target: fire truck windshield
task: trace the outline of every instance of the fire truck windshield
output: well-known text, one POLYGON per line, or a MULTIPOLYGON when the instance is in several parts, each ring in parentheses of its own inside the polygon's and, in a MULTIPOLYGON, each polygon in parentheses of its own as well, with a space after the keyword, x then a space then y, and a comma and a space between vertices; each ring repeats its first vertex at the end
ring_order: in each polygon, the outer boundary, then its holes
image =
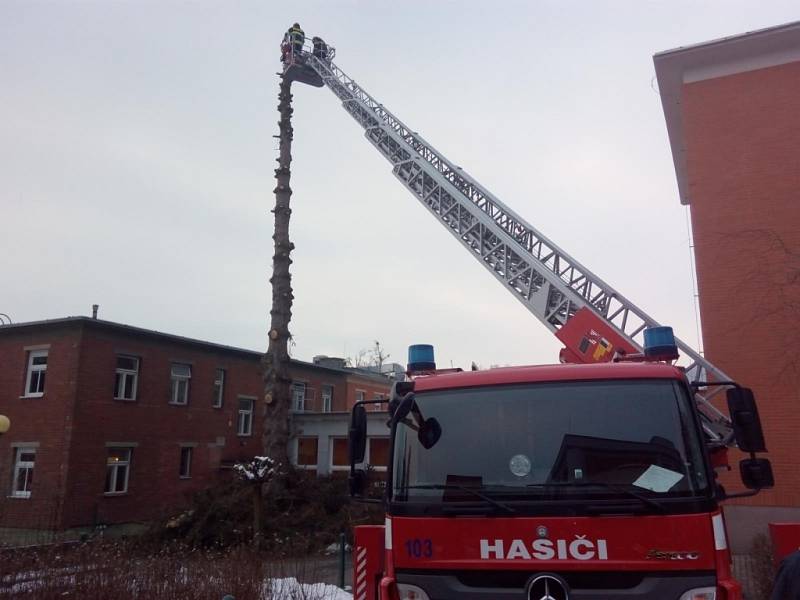
POLYGON ((393 454, 391 499, 393 503, 457 506, 481 501, 480 495, 509 504, 542 501, 570 504, 617 499, 629 503, 658 506, 661 499, 709 497, 709 480, 702 452, 702 439, 686 388, 671 380, 613 380, 605 381, 544 383, 423 392, 416 395, 417 412, 397 424, 393 454), (418 439, 421 419, 435 419, 441 427, 441 437, 427 450, 418 439))

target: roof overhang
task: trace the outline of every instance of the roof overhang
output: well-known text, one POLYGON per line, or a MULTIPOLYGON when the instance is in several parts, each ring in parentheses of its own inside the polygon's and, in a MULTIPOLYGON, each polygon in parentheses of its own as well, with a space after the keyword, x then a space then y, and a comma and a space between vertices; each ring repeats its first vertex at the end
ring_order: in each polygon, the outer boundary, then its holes
MULTIPOLYGON (((265 353, 236 347, 163 332, 85 316, 71 316, 69 317, 0 325, 0 335, 7 334, 12 335, 17 332, 35 330, 49 330, 60 327, 77 327, 83 325, 90 327, 103 328, 114 331, 118 333, 145 337, 171 343, 194 346, 207 351, 231 354, 237 354, 255 361, 260 361, 265 353)), ((291 358, 289 363, 294 367, 319 372, 335 373, 353 379, 390 385, 392 380, 381 374, 360 369, 331 367, 291 358)))
POLYGON ((690 204, 687 175, 685 139, 681 101, 681 93, 683 84, 766 68, 792 62, 800 61, 800 21, 787 24, 657 53, 653 57, 670 143, 681 203, 690 204))

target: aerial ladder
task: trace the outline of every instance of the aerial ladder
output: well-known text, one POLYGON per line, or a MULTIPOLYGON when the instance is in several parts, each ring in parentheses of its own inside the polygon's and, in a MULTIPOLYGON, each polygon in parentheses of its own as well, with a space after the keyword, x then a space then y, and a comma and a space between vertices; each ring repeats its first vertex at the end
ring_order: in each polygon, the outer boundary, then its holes
MULTIPOLYGON (((450 233, 520 302, 566 345, 561 356, 563 362, 605 362, 642 352, 645 329, 660 327, 658 322, 563 250, 502 202, 463 169, 450 161, 418 133, 405 124, 334 63, 335 49, 328 45, 323 55, 306 42, 301 53, 289 52, 282 76, 315 87, 327 87, 342 103, 343 107, 363 129, 367 140, 391 163, 393 174, 450 233)), ((733 379, 677 337, 676 344, 689 362, 684 367, 687 379, 696 386, 696 399, 704 430, 711 445, 720 448, 733 445, 733 428, 728 418, 711 401, 733 379)))

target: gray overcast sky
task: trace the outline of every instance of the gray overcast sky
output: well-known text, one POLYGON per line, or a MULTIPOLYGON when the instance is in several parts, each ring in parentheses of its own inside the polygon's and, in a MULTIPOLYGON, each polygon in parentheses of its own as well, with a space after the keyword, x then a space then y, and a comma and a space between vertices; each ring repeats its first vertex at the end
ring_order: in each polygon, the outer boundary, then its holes
MULTIPOLYGON (((294 21, 338 47, 337 64, 391 110, 555 242, 690 343, 696 343, 686 214, 679 202, 661 105, 655 87, 652 55, 658 51, 796 20, 800 12, 795 1, 644 2, 378 1, 251 2, 119 1, 48 2, 0 0, 0 254, 2 258, 0 308, 17 322, 89 313, 92 302, 101 304, 100 318, 258 350, 264 349, 269 317, 272 221, 279 45, 284 30, 294 21)), ((434 343, 441 365, 540 363, 557 361, 557 341, 454 240, 392 176, 389 167, 328 90, 295 85, 293 189, 294 356, 309 360, 314 354, 351 355, 377 339, 402 363, 408 343, 434 343)))

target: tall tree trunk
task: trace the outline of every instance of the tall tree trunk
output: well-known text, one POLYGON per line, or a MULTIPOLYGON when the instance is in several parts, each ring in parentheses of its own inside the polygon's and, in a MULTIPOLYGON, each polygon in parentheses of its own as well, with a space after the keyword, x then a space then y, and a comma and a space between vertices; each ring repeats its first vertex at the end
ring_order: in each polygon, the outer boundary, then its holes
POLYGON ((263 360, 266 411, 264 419, 263 448, 264 454, 283 464, 288 464, 288 419, 291 400, 291 381, 288 347, 290 339, 289 325, 293 298, 290 269, 291 261, 290 254, 294 247, 289 238, 290 205, 291 191, 290 184, 291 144, 294 132, 291 124, 292 106, 291 81, 282 77, 280 89, 278 109, 280 113, 279 130, 279 166, 275 171, 277 185, 274 191, 276 200, 275 208, 271 211, 275 214, 273 272, 270 281, 272 285, 272 303, 268 350, 263 360))
POLYGON ((263 531, 263 516, 264 512, 263 507, 263 484, 259 482, 252 486, 253 512, 253 542, 256 544, 260 544, 263 531))

